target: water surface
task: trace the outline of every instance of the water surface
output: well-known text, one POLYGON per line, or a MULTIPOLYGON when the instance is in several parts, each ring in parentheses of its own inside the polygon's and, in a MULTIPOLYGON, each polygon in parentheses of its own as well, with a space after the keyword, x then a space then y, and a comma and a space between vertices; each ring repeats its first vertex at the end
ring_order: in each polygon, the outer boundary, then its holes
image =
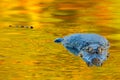
MULTIPOLYGON (((0 6, 2 11, 1 15, 0 24, 0 80, 105 80, 103 79, 110 80, 120 80, 120 56, 119 52, 120 40, 120 29, 119 24, 120 26, 119 20, 120 22, 119 13, 119 3, 120 1, 116 0, 115 0, 111 2, 110 3, 105 0, 106 2, 99 1, 94 3, 92 0, 88 0, 93 4, 97 3, 96 7, 95 6, 87 5, 83 5, 79 7, 80 2, 76 7, 73 3, 67 4, 58 2, 54 2, 53 0, 49 0, 45 2, 35 0, 37 1, 18 0, 14 0, 13 4, 11 0, 7 1, 8 0, 2 0, 2 2, 0 6), (110 56, 107 61, 106 60, 102 67, 88 67, 82 59, 72 54, 71 54, 61 45, 53 42, 55 38, 62 37, 69 34, 73 34, 71 33, 96 33, 102 35, 107 38, 110 42, 110 56), (92 13, 96 13, 97 8, 101 8, 100 11, 98 9, 99 14, 95 15, 92 13), (66 10, 70 9, 69 11, 62 12, 62 13, 57 10, 66 10), (49 10, 47 7, 48 5, 52 6, 49 10), (30 29, 31 24, 35 28, 31 29, 30 29), (21 28, 21 24, 22 25, 26 26, 23 28, 21 28), (54 4, 51 2, 53 1, 55 5, 51 5, 50 3, 54 4), (56 5, 60 6, 58 7, 60 8, 55 8, 56 5), (12 27, 8 27, 8 25, 12 25, 12 27), (11 4, 11 6, 6 6, 6 5, 11 4), (65 8, 61 7, 62 4, 65 8), (65 6, 69 4, 69 7, 65 6), (82 8, 79 11, 78 8, 82 8), (55 16, 51 16, 52 13, 55 16), (5 6, 7 7, 6 8, 2 8, 5 6), (102 3, 98 5, 97 7, 98 3, 102 3), (68 18, 71 15, 72 17, 68 18), (54 11, 53 13, 50 11, 54 11), (72 14, 68 14, 69 12, 72 14), (38 6, 41 5, 40 7, 38 6), (82 11, 81 13, 79 12, 82 11)), ((83 2, 85 3, 87 4, 87 2, 83 2)))

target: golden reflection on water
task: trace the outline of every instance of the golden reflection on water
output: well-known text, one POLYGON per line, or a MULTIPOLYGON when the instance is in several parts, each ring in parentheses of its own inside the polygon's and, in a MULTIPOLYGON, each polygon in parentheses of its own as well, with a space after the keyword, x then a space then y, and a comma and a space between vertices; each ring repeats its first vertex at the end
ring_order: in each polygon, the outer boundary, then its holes
POLYGON ((120 35, 119 29, 120 31, 119 22, 120 21, 119 14, 119 0, 115 0, 110 2, 107 0, 100 1, 98 0, 84 0, 86 1, 77 0, 74 2, 71 0, 63 0, 59 1, 55 0, 50 0, 42 1, 36 0, 32 1, 26 0, 1 0, 0 7, 1 14, 0 23, 0 80, 105 80, 103 79, 110 80, 120 80, 120 69, 119 61, 120 56, 119 51, 120 42, 119 44, 120 38, 119 39, 120 35), (62 37, 69 34, 76 33, 80 33, 82 32, 93 33, 97 33, 102 35, 106 37, 110 42, 111 47, 110 50, 110 56, 108 60, 104 63, 102 67, 87 67, 85 63, 78 57, 75 56, 71 54, 65 49, 60 45, 53 43, 54 39, 58 37, 62 37), (27 27, 23 28, 20 27, 21 25, 26 26, 34 26, 33 30, 27 27), (8 27, 8 25, 12 25, 12 27, 8 27))

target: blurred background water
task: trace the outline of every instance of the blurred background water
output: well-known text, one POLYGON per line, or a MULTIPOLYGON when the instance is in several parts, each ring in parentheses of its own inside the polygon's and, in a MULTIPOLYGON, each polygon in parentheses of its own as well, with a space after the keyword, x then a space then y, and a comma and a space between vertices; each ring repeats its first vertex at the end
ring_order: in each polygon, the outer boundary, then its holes
POLYGON ((120 80, 120 59, 119 61, 120 56, 119 52, 120 40, 120 26, 119 28, 120 22, 120 1, 118 0, 113 0, 115 1, 109 0, 74 0, 76 1, 70 0, 36 0, 32 1, 28 0, 1 0, 0 3, 0 47, 0 80, 84 80, 82 79, 91 80, 104 80, 102 79, 111 80, 120 80), (110 56, 103 66, 98 68, 96 67, 89 68, 86 65, 80 58, 75 56, 71 54, 60 45, 53 43, 54 39, 58 37, 62 37, 69 34, 76 33, 86 33, 84 32, 91 33, 97 33, 102 35, 106 37, 110 42, 111 47, 110 48, 110 56), (32 26, 35 28, 33 30, 27 29, 27 27, 23 29, 19 26, 23 26, 32 26), (7 26, 12 25, 12 28, 7 26))

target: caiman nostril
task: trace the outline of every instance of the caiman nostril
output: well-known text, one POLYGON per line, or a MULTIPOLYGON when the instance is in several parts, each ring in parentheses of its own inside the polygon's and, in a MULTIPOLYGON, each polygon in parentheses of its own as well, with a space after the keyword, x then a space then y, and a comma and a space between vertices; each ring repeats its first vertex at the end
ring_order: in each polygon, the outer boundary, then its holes
POLYGON ((99 64, 100 63, 100 59, 96 58, 93 58, 92 61, 93 64, 99 64))

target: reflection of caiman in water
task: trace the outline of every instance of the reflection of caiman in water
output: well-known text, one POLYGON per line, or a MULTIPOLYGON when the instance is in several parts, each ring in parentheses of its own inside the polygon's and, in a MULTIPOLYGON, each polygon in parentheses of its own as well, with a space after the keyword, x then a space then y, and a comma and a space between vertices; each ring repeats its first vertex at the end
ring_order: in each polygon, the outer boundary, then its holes
POLYGON ((57 43, 62 43, 65 48, 72 53, 76 55, 81 57, 87 64, 88 66, 92 66, 94 65, 98 66, 102 66, 102 64, 107 58, 109 54, 108 53, 109 46, 109 42, 103 37, 99 35, 95 34, 75 34, 67 36, 66 36, 63 38, 59 38, 54 41, 57 43))

